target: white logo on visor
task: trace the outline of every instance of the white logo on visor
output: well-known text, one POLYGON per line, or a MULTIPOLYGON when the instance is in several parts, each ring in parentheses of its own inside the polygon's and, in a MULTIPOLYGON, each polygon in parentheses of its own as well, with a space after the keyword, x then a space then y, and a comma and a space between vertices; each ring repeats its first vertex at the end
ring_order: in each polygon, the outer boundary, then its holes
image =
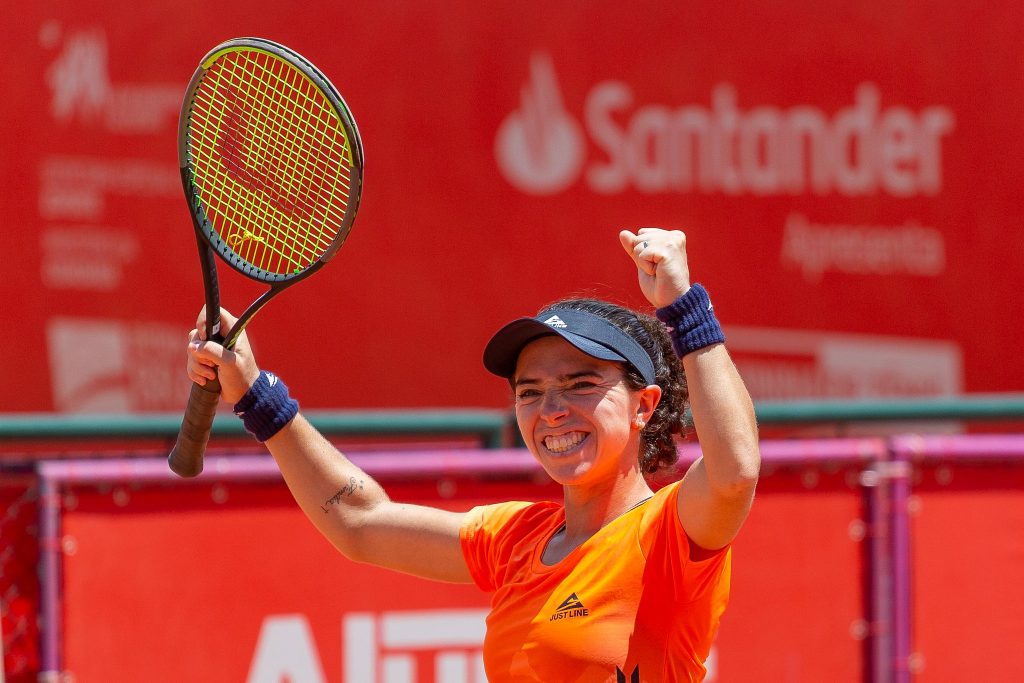
POLYGON ((562 321, 557 315, 554 315, 542 322, 547 325, 558 328, 567 328, 567 324, 562 321))

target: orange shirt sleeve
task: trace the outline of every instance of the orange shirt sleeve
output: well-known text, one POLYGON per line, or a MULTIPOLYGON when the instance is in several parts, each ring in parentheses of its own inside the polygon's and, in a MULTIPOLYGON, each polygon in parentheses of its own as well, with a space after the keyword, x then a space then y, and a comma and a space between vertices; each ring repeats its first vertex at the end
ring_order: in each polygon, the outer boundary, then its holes
MULTIPOLYGON (((728 602, 731 573, 731 546, 727 546, 709 557, 695 562, 689 558, 690 542, 678 517, 679 482, 675 482, 659 506, 647 510, 641 528, 641 546, 647 559, 644 579, 648 586, 658 586, 657 592, 676 606, 677 614, 686 614, 685 618, 676 623, 674 632, 679 644, 679 652, 693 652, 702 664, 707 658, 711 645, 728 602)), ((661 615, 649 613, 650 623, 656 623, 661 615)))
POLYGON ((673 584, 673 596, 676 602, 685 604, 714 592, 722 582, 723 569, 727 586, 730 546, 726 546, 709 557, 697 562, 690 560, 690 542, 678 517, 678 500, 681 482, 677 481, 668 486, 664 496, 658 495, 655 500, 658 504, 647 509, 640 530, 640 542, 648 563, 651 575, 666 578, 677 577, 673 584))
POLYGON ((497 504, 474 507, 467 514, 460 530, 460 541, 464 557, 475 584, 484 591, 493 592, 502 582, 503 571, 507 564, 510 550, 510 542, 515 535, 503 534, 502 531, 520 522, 524 512, 536 504, 525 502, 506 502, 497 504))

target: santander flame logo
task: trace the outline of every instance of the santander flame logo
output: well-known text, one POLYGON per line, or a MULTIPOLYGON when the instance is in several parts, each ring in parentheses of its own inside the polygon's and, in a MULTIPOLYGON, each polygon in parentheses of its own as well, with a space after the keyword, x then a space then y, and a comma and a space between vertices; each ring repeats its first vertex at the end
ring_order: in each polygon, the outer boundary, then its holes
POLYGON ((529 80, 521 89, 519 109, 508 115, 499 127, 496 137, 495 152, 499 166, 510 183, 526 193, 541 195, 558 193, 577 180, 585 156, 585 143, 583 134, 577 121, 565 110, 554 67, 549 55, 537 52, 531 59, 529 80))

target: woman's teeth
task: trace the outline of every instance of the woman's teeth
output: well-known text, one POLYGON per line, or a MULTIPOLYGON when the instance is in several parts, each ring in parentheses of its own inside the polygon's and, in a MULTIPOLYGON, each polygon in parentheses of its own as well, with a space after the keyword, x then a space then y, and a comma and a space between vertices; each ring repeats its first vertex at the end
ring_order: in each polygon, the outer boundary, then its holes
POLYGON ((545 446, 549 451, 557 453, 564 452, 579 444, 586 437, 585 433, 576 431, 567 434, 556 436, 548 436, 544 438, 543 442, 545 446))

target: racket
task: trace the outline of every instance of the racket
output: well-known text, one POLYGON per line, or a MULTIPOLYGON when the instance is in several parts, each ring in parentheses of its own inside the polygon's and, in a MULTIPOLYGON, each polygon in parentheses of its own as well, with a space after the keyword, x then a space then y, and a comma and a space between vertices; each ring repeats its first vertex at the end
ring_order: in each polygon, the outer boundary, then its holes
MULTIPOLYGON (((273 297, 319 270, 335 255, 350 232, 359 205, 363 176, 363 148, 352 114, 332 84, 314 65, 284 45, 260 38, 239 38, 218 45, 204 57, 188 85, 179 118, 178 149, 182 184, 193 223, 205 292, 207 337, 231 349, 247 324, 273 297), (244 311, 231 331, 221 331, 217 255, 240 274, 270 286, 244 311)), ((184 478, 199 475, 220 395, 220 383, 213 379, 202 386, 193 384, 177 440, 168 458, 170 469, 184 478)))

